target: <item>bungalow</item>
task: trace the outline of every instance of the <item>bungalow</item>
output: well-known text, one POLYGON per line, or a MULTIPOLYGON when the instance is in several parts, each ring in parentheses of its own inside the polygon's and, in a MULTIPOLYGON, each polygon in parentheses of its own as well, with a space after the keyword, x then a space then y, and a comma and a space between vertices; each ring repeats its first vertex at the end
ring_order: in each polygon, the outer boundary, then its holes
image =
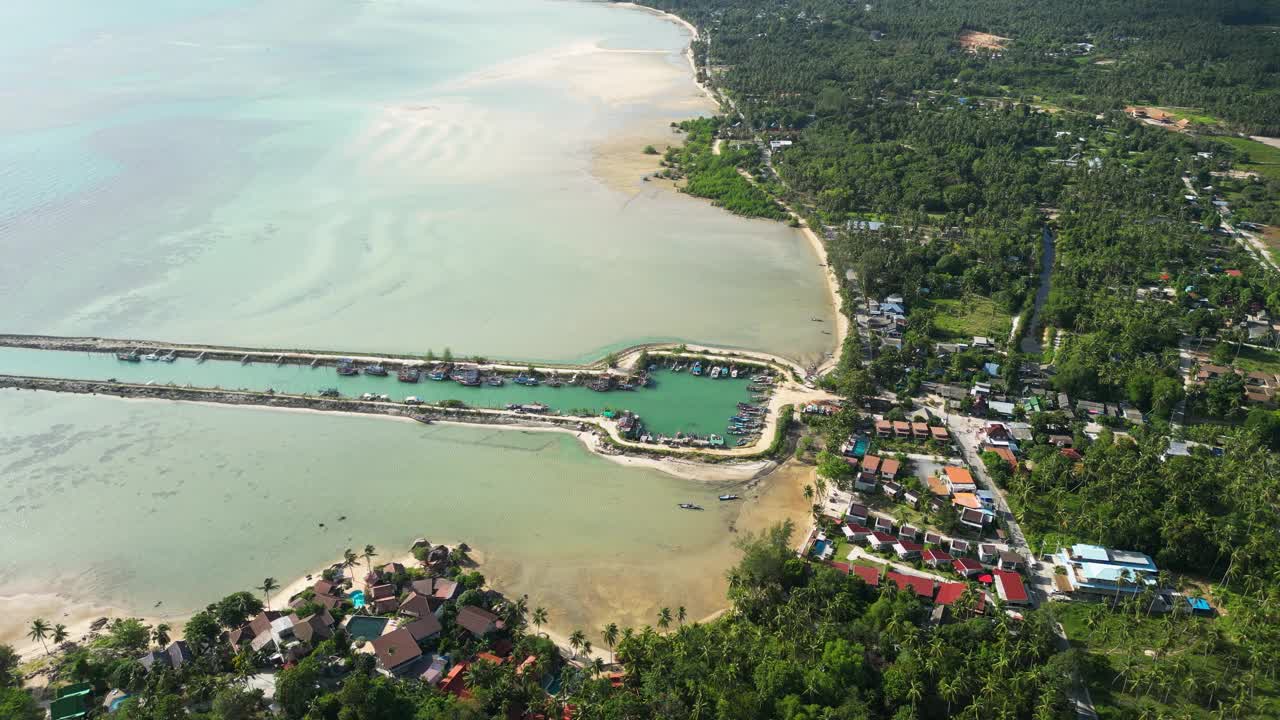
POLYGON ((448 663, 447 659, 439 655, 435 655, 426 669, 419 674, 419 680, 428 685, 435 685, 444 677, 446 668, 448 663))
POLYGON ((954 495, 952 499, 952 503, 956 508, 965 509, 978 509, 982 507, 981 501, 974 492, 961 492, 954 495))
POLYGON ((314 584, 311 588, 315 596, 329 596, 337 598, 341 598, 343 593, 343 587, 337 583, 322 579, 314 584))
POLYGON ((137 660, 148 671, 157 665, 176 669, 181 667, 192 659, 193 655, 188 646, 183 640, 173 641, 165 650, 153 650, 137 660))
POLYGON ((912 559, 920 556, 923 548, 920 544, 906 540, 899 539, 893 546, 894 551, 900 559, 912 559))
POLYGON ((404 574, 406 571, 405 567, 402 563, 396 562, 390 562, 380 568, 381 572, 386 575, 391 575, 404 574))
POLYGON ((978 545, 977 555, 979 561, 985 564, 990 564, 995 562, 998 557, 999 549, 996 545, 989 543, 982 543, 978 545))
POLYGON ((388 584, 380 584, 369 587, 368 597, 374 600, 390 598, 394 598, 396 593, 394 585, 388 584))
POLYGON ((859 565, 855 565, 852 572, 870 586, 875 587, 879 586, 881 570, 879 567, 872 567, 859 565))
POLYGON ((939 584, 934 600, 935 604, 946 606, 953 604, 962 597, 967 587, 964 583, 956 582, 943 582, 939 584))
POLYGON ((333 636, 333 627, 336 623, 335 619, 326 610, 300 619, 296 614, 291 617, 293 624, 293 635, 300 641, 312 647, 333 636))
POLYGON ((890 481, 895 479, 900 470, 901 462, 891 458, 886 458, 882 460, 880 467, 880 479, 890 481))
POLYGON ((846 523, 840 527, 844 535, 849 542, 856 543, 864 542, 866 537, 871 534, 872 530, 860 524, 846 523))
POLYGON ((950 491, 945 481, 941 477, 932 476, 928 478, 927 483, 930 492, 933 496, 944 498, 950 496, 950 491))
POLYGON ((1007 603, 1014 605, 1030 605, 1030 599, 1022 579, 1018 573, 1000 570, 993 571, 996 590, 999 597, 1007 603))
POLYGON ((998 567, 1003 570, 1018 572, 1026 571, 1026 561, 1020 554, 1012 551, 1007 550, 1000 553, 998 563, 998 567))
POLYGON ((965 508, 960 514, 960 520, 961 524, 980 531, 984 530, 991 517, 988 513, 982 511, 969 508, 965 508))
POLYGON ((931 436, 933 440, 941 442, 948 442, 950 438, 947 428, 940 426, 931 426, 930 429, 931 436))
POLYGON ((961 492, 973 492, 976 488, 976 484, 972 475, 967 468, 959 467, 948 465, 944 469, 947 486, 952 493, 961 492))
POLYGON ((435 617, 434 613, 440 602, 437 599, 435 608, 432 604, 432 598, 412 590, 399 605, 399 612, 403 615, 415 618, 422 618, 428 616, 435 617))
POLYGON ((894 482, 885 482, 881 487, 881 492, 889 497, 896 499, 902 491, 902 486, 894 482))
POLYGON ((953 568, 956 573, 964 577, 972 577, 982 573, 985 569, 980 563, 970 558, 955 558, 952 563, 953 568))
POLYGON ((444 677, 439 686, 440 690, 445 693, 454 695, 460 698, 469 698, 470 694, 466 686, 465 673, 470 664, 466 662, 459 662, 452 667, 444 677))
POLYGON ((912 434, 914 439, 927 439, 930 435, 930 430, 928 424, 924 422, 912 422, 911 425, 912 434))
POLYGON ((893 426, 892 422, 885 420, 875 421, 875 429, 877 437, 888 438, 892 436, 893 432, 893 426))
POLYGON ((441 577, 413 581, 410 586, 414 592, 432 597, 439 600, 444 601, 455 599, 461 592, 462 588, 456 581, 441 577))
POLYGON ((935 531, 926 531, 924 535, 924 543, 938 547, 942 546, 944 538, 941 534, 935 531))
POLYGON ((387 598, 373 599, 371 607, 372 611, 376 614, 383 614, 395 612, 399 607, 400 603, 395 596, 387 598))
POLYGON ((912 507, 917 507, 919 503, 920 497, 916 492, 904 489, 901 500, 912 507))
POLYGON ((911 525, 903 525, 898 532, 898 536, 901 538, 913 541, 917 541, 921 533, 919 529, 911 525))
POLYGON ((970 541, 961 539, 951 539, 949 543, 950 552, 954 555, 966 555, 972 551, 972 544, 970 541))
POLYGON ((897 572, 892 570, 887 572, 887 577, 896 584, 900 592, 910 590, 922 598, 933 599, 935 581, 931 579, 897 572))
POLYGON ((874 527, 876 531, 883 533, 894 533, 895 528, 894 522, 890 518, 879 516, 875 519, 874 527))
POLYGON ((1003 417, 1014 417, 1016 414, 1016 407, 1014 403, 1003 401, 996 401, 992 400, 987 404, 990 409, 1003 417))
POLYGON ((455 620, 458 624, 475 636, 481 638, 488 634, 504 627, 503 623, 492 613, 482 608, 468 605, 460 609, 455 620))
POLYGON ((893 421, 894 436, 897 438, 911 438, 911 424, 905 421, 893 421))
POLYGON ((874 550, 883 550, 887 549, 893 545, 895 541, 894 537, 885 533, 876 531, 868 535, 865 540, 868 547, 874 550))
POLYGON ((386 675, 395 675, 403 672, 422 656, 422 652, 412 634, 406 628, 401 628, 374 639, 371 644, 376 658, 378 669, 386 675))
POLYGON ((1052 434, 1048 436, 1048 442, 1060 448, 1068 448, 1073 447, 1074 443, 1072 436, 1061 434, 1052 434))
POLYGON ((866 525, 869 514, 865 505, 859 504, 852 504, 847 512, 847 516, 851 519, 862 525, 866 525))
POLYGON ((944 551, 935 549, 926 549, 922 554, 922 558, 925 564, 935 568, 944 567, 953 562, 953 558, 949 554, 944 551))

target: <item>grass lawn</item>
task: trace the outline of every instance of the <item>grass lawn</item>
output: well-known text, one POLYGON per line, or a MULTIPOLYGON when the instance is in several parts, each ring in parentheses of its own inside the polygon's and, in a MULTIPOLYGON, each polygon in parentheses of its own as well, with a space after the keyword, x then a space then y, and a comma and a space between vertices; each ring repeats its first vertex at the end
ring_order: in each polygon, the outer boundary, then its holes
POLYGON ((1248 372, 1257 371, 1276 373, 1280 373, 1280 352, 1276 351, 1261 350, 1250 347, 1244 347, 1233 365, 1248 372))
POLYGON ((1212 138, 1219 142, 1230 145, 1236 149, 1237 153, 1248 152, 1250 162, 1237 164, 1237 169, 1252 171, 1274 179, 1280 179, 1280 149, 1250 139, 1226 136, 1212 138))
POLYGON ((930 305, 936 312, 933 331, 936 336, 948 339, 971 339, 975 336, 994 338, 1007 336, 1011 329, 1011 316, 998 308, 990 298, 975 296, 967 300, 959 299, 940 299, 932 301, 930 305))

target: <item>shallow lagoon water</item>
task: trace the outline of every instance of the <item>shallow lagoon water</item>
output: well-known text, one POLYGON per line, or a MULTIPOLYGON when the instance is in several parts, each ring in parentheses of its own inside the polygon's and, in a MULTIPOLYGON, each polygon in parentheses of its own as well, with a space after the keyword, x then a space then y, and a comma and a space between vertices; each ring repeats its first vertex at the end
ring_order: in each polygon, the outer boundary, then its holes
MULTIPOLYGON (((355 348, 579 361, 637 342, 668 339, 751 348, 813 361, 831 345, 811 316, 831 317, 820 267, 800 235, 781 224, 737 218, 699 201, 638 181, 604 182, 596 168, 600 145, 615 137, 662 137, 669 122, 709 111, 681 54, 689 38, 679 26, 643 12, 591 3, 520 0, 349 2, 345 0, 53 0, 0 5, 0 254, 0 330, 245 345, 355 348)), ((753 508, 717 505, 716 488, 594 458, 569 436, 162 403, 5 392, 0 394, 0 562, 8 594, 34 592, 177 617, 225 592, 308 571, 348 547, 371 543, 394 552, 423 533, 436 541, 465 540, 486 553, 486 572, 503 586, 549 605, 557 628, 596 627, 599 619, 644 623, 659 604, 687 606, 693 618, 719 605, 732 552, 730 523, 753 508), (706 514, 676 511, 683 500, 709 505, 706 514)), ((26 619, 19 610, 0 631, 16 640, 26 619)))

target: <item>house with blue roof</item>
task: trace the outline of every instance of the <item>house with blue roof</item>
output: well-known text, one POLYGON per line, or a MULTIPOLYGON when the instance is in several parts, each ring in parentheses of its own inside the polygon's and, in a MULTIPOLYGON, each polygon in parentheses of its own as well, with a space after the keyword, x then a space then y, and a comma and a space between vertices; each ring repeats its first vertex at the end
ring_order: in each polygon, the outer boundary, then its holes
POLYGON ((1156 585, 1158 569, 1151 557, 1139 552, 1110 549, 1100 546, 1080 543, 1061 549, 1054 555, 1055 564, 1066 569, 1064 579, 1072 592, 1097 594, 1113 596, 1120 594, 1136 595, 1145 588, 1156 585))

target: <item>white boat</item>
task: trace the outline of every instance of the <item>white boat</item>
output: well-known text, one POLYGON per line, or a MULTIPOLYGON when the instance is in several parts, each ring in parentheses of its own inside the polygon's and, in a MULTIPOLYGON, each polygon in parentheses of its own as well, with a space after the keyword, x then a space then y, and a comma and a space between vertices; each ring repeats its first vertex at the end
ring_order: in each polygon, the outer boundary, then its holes
POLYGON ((721 373, 721 368, 718 366, 714 366, 711 370, 710 377, 713 379, 718 379, 721 373))
POLYGON ((731 369, 730 374, 731 378, 735 379, 738 378, 738 369, 735 367, 731 369))
POLYGON ((173 363, 176 359, 176 354, 171 351, 171 353, 160 357, 160 360, 167 363, 173 363))
POLYGON ((143 359, 149 361, 155 361, 159 360, 159 355, 153 352, 154 353, 149 353, 143 356, 143 359))
POLYGON ((421 404, 421 400, 415 396, 409 396, 404 399, 404 404, 409 405, 417 405, 421 404))
POLYGON ((719 501, 730 501, 739 499, 739 496, 735 494, 728 494, 719 496, 719 501))

